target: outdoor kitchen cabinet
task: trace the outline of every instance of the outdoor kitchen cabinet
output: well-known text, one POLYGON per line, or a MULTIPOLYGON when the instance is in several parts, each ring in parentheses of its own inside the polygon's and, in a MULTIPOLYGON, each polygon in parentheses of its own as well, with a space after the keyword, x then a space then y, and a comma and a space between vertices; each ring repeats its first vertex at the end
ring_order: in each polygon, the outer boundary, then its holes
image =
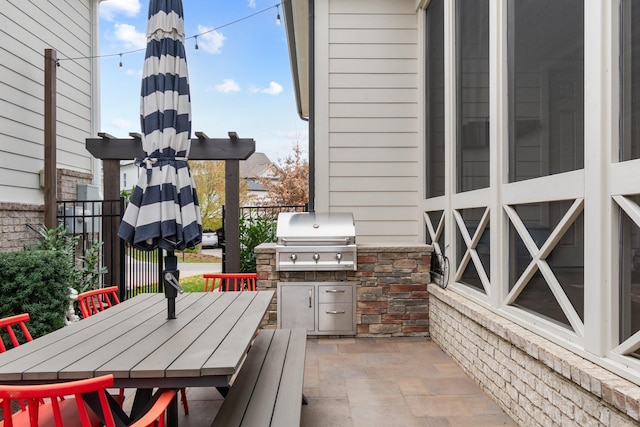
POLYGON ((356 335, 355 284, 348 282, 320 282, 316 283, 284 282, 278 282, 278 328, 306 328, 308 335, 356 335))
POLYGON ((278 283, 278 319, 279 327, 292 329, 303 328, 309 333, 315 331, 316 295, 316 290, 314 284, 282 284, 278 283))

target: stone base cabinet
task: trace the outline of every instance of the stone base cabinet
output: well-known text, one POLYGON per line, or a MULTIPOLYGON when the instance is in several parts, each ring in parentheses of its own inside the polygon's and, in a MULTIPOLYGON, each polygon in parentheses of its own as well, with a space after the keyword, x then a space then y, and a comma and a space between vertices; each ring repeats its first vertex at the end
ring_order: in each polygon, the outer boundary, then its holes
POLYGON ((305 327, 310 335, 376 337, 405 336, 429 336, 428 291, 432 246, 423 244, 377 243, 357 244, 357 271, 276 271, 275 243, 264 243, 255 248, 257 258, 258 290, 278 290, 273 302, 263 322, 263 327, 275 327, 279 325, 284 328, 305 327), (333 288, 341 285, 345 288, 333 288), (337 327, 341 332, 335 333, 337 327))

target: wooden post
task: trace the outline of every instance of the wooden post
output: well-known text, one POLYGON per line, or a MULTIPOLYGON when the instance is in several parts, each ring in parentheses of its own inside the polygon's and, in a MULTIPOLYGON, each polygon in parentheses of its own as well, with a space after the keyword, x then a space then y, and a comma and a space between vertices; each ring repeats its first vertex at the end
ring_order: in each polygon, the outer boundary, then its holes
POLYGON ((48 228, 53 228, 57 226, 57 169, 56 146, 56 106, 57 52, 52 49, 45 49, 45 55, 44 72, 45 76, 44 83, 44 171, 44 225, 48 228))
MULTIPOLYGON (((119 258, 120 254, 120 244, 123 244, 117 234, 121 222, 120 215, 120 204, 112 201, 119 200, 120 196, 119 186, 120 184, 120 160, 103 160, 104 193, 105 207, 108 203, 110 209, 118 211, 111 211, 111 215, 107 215, 103 216, 103 231, 105 235, 103 247, 104 260, 104 264, 110 266, 105 276, 105 284, 108 286, 120 283, 121 272, 122 266, 119 258), (109 235, 105 234, 108 229, 110 231, 109 235)), ((107 212, 104 208, 102 212, 107 212)))
POLYGON ((240 272, 240 247, 239 224, 240 209, 239 208, 239 160, 225 160, 225 222, 224 226, 225 240, 225 267, 224 271, 228 273, 235 273, 240 272))

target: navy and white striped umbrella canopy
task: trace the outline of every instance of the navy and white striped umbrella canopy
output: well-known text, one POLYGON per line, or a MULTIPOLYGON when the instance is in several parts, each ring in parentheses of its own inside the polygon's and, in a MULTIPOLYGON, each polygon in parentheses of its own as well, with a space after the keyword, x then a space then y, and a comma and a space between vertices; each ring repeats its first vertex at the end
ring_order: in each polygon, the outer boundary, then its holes
POLYGON ((141 113, 142 145, 147 157, 137 160, 140 166, 146 170, 140 177, 124 215, 118 234, 121 238, 142 250, 164 249, 171 251, 192 247, 201 242, 202 228, 198 200, 194 182, 187 162, 191 144, 191 111, 189 85, 184 43, 184 28, 182 0, 150 0, 146 51, 141 92, 141 113))

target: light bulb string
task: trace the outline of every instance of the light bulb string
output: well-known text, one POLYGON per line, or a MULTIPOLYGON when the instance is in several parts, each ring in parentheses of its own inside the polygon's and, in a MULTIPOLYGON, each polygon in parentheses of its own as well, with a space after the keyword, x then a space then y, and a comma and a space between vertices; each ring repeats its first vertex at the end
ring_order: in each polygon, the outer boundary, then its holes
MULTIPOLYGON (((195 48, 198 49, 197 38, 207 34, 238 23, 268 11, 274 8, 278 8, 278 12, 281 4, 291 0, 282 0, 278 3, 248 15, 222 25, 191 36, 185 37, 185 41, 194 38, 196 43, 195 48)), ((86 56, 59 58, 58 61, 58 67, 60 61, 74 61, 85 59, 99 59, 119 56, 121 58, 120 67, 122 63, 122 57, 128 55, 145 51, 146 47, 117 53, 86 56)))

